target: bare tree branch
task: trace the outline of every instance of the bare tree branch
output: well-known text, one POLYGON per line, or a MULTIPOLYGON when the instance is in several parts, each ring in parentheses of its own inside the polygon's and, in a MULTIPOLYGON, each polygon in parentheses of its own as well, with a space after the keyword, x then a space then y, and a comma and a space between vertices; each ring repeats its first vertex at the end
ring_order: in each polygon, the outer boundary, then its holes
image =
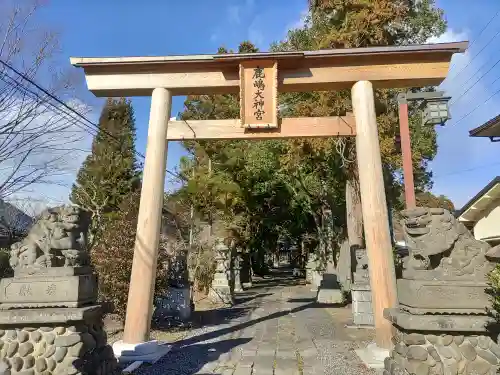
MULTIPOLYGON (((88 130, 82 126, 82 120, 48 95, 34 86, 4 65, 0 64, 0 199, 4 199, 33 185, 59 184, 62 176, 74 173, 78 166, 71 163, 82 158, 76 155, 87 151, 82 144, 88 137, 88 130)), ((71 98, 74 86, 65 72, 59 70, 57 64, 57 56, 59 49, 57 33, 38 24, 37 15, 41 5, 37 0, 27 1, 3 0, 0 4, 0 59, 20 72, 24 77, 41 83, 51 95, 63 98, 71 98)), ((80 101, 65 100, 66 104, 82 113, 89 111, 80 101)))

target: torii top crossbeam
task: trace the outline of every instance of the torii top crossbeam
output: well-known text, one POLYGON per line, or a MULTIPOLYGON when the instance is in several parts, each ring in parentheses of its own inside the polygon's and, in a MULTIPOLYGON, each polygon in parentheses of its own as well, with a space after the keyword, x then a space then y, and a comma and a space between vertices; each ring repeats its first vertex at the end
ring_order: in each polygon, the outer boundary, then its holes
POLYGON ((464 52, 467 47, 467 42, 405 46, 377 47, 296 52, 200 55, 168 56, 88 58, 71 57, 71 64, 84 69, 89 90, 97 96, 150 96, 153 90, 160 86, 170 90, 173 95, 230 93, 237 93, 240 85, 239 66, 241 61, 258 60, 273 60, 279 62, 278 87, 279 92, 334 90, 350 88, 358 81, 371 81, 376 88, 418 87, 439 85, 447 75, 452 54, 464 52))

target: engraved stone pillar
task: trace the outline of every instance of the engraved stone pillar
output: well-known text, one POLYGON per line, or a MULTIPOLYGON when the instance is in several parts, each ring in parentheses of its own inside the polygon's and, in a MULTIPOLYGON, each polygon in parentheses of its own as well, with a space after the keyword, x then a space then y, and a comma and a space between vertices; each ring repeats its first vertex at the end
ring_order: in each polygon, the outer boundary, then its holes
POLYGON ((234 292, 243 292, 243 288, 241 280, 242 259, 241 250, 238 250, 236 254, 234 261, 234 292))
POLYGON ((63 206, 46 210, 34 225, 25 239, 12 246, 10 263, 14 270, 14 277, 1 279, 0 285, 0 366, 7 368, 10 374, 42 375, 49 374, 83 374, 100 375, 113 374, 116 367, 116 360, 112 348, 108 345, 103 327, 101 306, 97 304, 97 281, 89 266, 89 260, 86 248, 86 237, 89 217, 76 206, 63 206))
POLYGON ((208 297, 215 303, 222 303, 226 305, 232 305, 234 301, 231 289, 230 274, 231 273, 230 266, 230 250, 220 238, 215 246, 215 253, 216 269, 208 297))
POLYGON ((306 283, 308 284, 312 284, 313 280, 313 273, 316 267, 315 256, 315 254, 314 253, 310 253, 308 257, 308 260, 306 266, 306 283))
POLYGON ((372 300, 372 294, 370 285, 367 254, 366 249, 355 249, 355 255, 356 267, 353 276, 354 282, 353 282, 351 291, 352 299, 353 323, 358 326, 373 326, 374 324, 372 300))

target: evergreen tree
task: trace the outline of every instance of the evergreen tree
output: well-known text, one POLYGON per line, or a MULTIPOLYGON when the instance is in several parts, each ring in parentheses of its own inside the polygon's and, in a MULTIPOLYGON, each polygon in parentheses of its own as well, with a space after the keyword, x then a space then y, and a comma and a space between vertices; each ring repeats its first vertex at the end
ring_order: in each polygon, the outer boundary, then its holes
POLYGON ((70 198, 73 203, 77 204, 92 213, 92 224, 90 230, 90 236, 91 244, 95 243, 96 237, 103 225, 105 219, 110 217, 117 212, 122 201, 131 193, 137 191, 140 187, 140 174, 135 154, 135 123, 133 109, 130 101, 123 98, 119 99, 113 99, 109 98, 102 111, 99 121, 99 129, 93 141, 91 153, 84 162, 78 173, 76 181, 73 186, 70 198))

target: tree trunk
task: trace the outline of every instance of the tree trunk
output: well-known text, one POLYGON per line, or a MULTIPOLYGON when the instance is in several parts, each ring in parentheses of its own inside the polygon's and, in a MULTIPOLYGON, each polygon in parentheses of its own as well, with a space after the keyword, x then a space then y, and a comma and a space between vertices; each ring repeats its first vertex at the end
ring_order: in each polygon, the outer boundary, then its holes
POLYGON ((350 291, 351 285, 353 281, 352 276, 355 271, 356 263, 355 265, 354 249, 363 247, 363 223, 360 197, 359 192, 359 184, 356 178, 353 177, 346 182, 346 211, 347 233, 347 237, 341 245, 340 248, 339 261, 337 267, 337 275, 342 286, 345 291, 350 291))
POLYGON ((351 178, 346 183, 346 203, 347 225, 347 231, 349 243, 351 247, 363 247, 363 224, 362 209, 359 188, 359 183, 357 178, 351 178))

